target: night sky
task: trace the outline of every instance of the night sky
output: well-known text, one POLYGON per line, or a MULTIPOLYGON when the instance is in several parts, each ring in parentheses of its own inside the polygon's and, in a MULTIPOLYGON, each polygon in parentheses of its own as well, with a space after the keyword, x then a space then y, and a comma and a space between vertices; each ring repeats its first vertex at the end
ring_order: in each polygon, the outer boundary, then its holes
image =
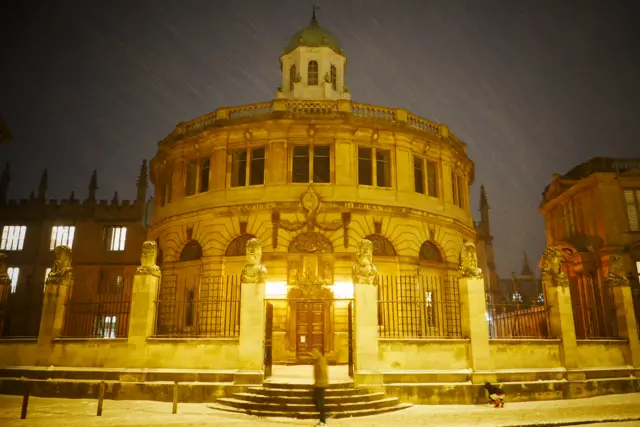
MULTIPOLYGON (((484 184, 489 197, 498 270, 502 278, 520 269, 525 249, 536 264, 545 244, 543 217, 537 212, 543 190, 554 172, 566 173, 572 166, 596 156, 640 157, 640 1, 420 0, 319 1, 318 22, 336 36, 348 58, 346 81, 355 101, 405 109, 431 120, 445 123, 464 141, 477 168, 471 203, 477 220, 479 184, 484 184)), ((291 35, 309 23, 313 1, 114 0, 109 2, 68 0, 54 2, 1 0, 0 114, 14 135, 15 142, 0 147, 0 161, 12 162, 11 198, 25 198, 37 187, 42 168, 49 168, 49 197, 85 197, 91 171, 98 169, 100 198, 109 199, 117 189, 121 199, 135 197, 135 181, 142 158, 152 158, 158 142, 179 123, 223 107, 274 99, 280 76, 278 58, 291 35)))

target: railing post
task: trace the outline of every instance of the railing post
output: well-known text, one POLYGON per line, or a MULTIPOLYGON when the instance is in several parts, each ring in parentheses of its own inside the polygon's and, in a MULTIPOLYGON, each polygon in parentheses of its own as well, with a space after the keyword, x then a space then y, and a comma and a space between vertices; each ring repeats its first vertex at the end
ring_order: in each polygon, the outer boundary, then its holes
POLYGON ((264 361, 265 327, 265 283, 267 272, 266 267, 261 263, 262 255, 262 243, 258 238, 253 238, 246 243, 246 254, 247 264, 243 269, 241 281, 240 327, 239 336, 239 369, 235 375, 234 384, 262 384, 264 377, 263 367, 264 361))
POLYGON ((605 285, 611 289, 615 311, 615 319, 619 337, 628 340, 630 358, 629 364, 636 368, 637 374, 640 369, 640 344, 638 334, 637 323, 629 279, 625 277, 623 261, 621 255, 610 255, 608 261, 609 266, 608 273, 605 278, 605 285))
POLYGON ((52 351, 52 340, 62 335, 64 326, 67 300, 73 285, 72 256, 72 252, 70 248, 66 246, 57 246, 54 251, 55 255, 55 261, 51 271, 46 281, 37 343, 38 349, 36 365, 50 365, 50 358, 52 351))
POLYGON ((10 292, 11 279, 8 275, 8 258, 6 254, 0 252, 0 337, 3 336, 5 313, 6 315, 8 297, 10 292))
POLYGON ((141 368, 146 367, 147 361, 147 338, 153 336, 154 332, 156 313, 156 303, 161 273, 159 267, 155 264, 157 252, 156 241, 145 241, 142 246, 141 257, 141 263, 137 270, 133 280, 133 285, 131 296, 128 337, 130 360, 130 367, 141 368))
POLYGON ((471 380, 473 384, 479 384, 496 381, 496 374, 492 372, 489 345, 489 331, 487 317, 487 311, 484 282, 482 272, 478 266, 476 249, 474 243, 466 241, 462 247, 459 268, 462 274, 459 280, 460 298, 463 309, 462 316, 463 332, 470 340, 470 361, 472 372, 471 380))
POLYGON ((353 380, 357 386, 364 385, 381 385, 383 381, 383 376, 379 369, 378 320, 378 294, 377 290, 378 282, 377 270, 373 263, 373 246, 371 241, 364 239, 357 245, 356 260, 352 272, 352 277, 354 289, 355 311, 354 334, 355 341, 354 356, 355 371, 353 380))
POLYGON ((546 247, 540 262, 542 283, 545 291, 545 303, 548 308, 548 319, 551 338, 560 339, 560 360, 566 371, 566 379, 572 381, 580 381, 586 378, 585 373, 579 371, 577 342, 572 304, 568 277, 561 270, 562 255, 560 250, 554 246, 546 247))

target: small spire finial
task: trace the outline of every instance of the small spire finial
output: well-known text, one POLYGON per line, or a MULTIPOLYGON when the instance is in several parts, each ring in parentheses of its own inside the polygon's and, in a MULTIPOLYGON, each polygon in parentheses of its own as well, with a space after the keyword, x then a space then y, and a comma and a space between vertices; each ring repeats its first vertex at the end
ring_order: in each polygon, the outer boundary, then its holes
POLYGON ((147 161, 145 158, 142 162, 137 182, 137 201, 144 202, 146 197, 146 192, 148 185, 148 174, 147 161))
POLYGON ((46 192, 48 188, 48 173, 46 168, 45 168, 42 173, 39 186, 38 189, 38 199, 42 201, 44 201, 46 197, 46 192))
POLYGON ((320 8, 320 7, 314 4, 312 7, 312 23, 317 23, 316 16, 316 10, 319 10, 320 8))
POLYGON ((91 201, 95 201, 96 199, 96 193, 98 188, 97 175, 97 171, 93 170, 88 188, 89 191, 87 200, 91 201))

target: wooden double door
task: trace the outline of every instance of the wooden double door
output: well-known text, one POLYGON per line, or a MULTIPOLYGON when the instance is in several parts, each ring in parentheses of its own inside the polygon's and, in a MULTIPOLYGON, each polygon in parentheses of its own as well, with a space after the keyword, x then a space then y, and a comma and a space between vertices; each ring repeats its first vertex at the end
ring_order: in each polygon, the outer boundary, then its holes
POLYGON ((294 302, 296 314, 296 356, 299 361, 309 360, 311 351, 315 348, 323 354, 326 348, 325 337, 325 315, 328 302, 311 300, 302 302, 300 301, 294 302))

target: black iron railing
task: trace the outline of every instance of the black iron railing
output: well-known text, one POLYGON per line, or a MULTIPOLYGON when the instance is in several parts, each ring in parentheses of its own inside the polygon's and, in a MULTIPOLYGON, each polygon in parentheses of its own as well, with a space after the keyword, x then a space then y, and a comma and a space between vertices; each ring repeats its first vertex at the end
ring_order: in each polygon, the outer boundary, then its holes
POLYGON ((520 303, 509 303, 495 304, 489 303, 487 306, 487 320, 489 331, 489 337, 492 339, 523 339, 530 338, 539 339, 550 338, 546 309, 544 305, 535 305, 527 307, 520 303))

